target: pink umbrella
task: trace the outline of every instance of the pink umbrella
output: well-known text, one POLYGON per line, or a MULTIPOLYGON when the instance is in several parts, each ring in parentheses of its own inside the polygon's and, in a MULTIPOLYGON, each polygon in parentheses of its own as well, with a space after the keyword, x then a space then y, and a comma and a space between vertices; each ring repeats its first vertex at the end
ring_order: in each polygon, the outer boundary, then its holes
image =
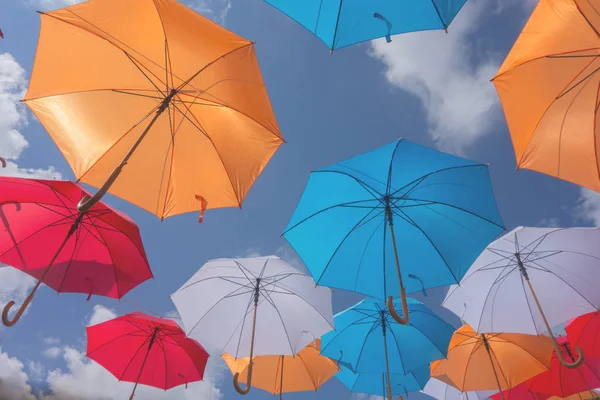
POLYGON ((77 204, 88 193, 74 183, 67 181, 53 181, 0 177, 0 263, 9 264, 39 280, 11 321, 8 317, 9 310, 16 302, 10 301, 3 310, 2 320, 5 325, 12 326, 19 320, 42 282, 58 292, 85 293, 89 297, 93 294, 119 299, 136 286, 152 277, 138 228, 127 216, 99 203, 84 214, 77 211, 77 204))

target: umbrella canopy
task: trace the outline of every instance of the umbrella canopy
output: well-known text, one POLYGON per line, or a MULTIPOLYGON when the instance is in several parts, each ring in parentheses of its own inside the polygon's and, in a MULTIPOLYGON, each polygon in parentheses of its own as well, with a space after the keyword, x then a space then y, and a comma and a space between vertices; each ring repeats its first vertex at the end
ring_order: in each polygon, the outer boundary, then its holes
MULTIPOLYGON (((294 355, 323 334, 333 329, 333 318, 330 289, 316 286, 313 279, 292 267, 276 256, 233 259, 219 259, 209 261, 175 293, 171 297, 183 321, 187 334, 207 346, 214 347, 236 358, 269 355, 294 355)), ((248 382, 252 383, 252 368, 250 368, 248 382)), ((239 375, 235 374, 236 389, 239 375)))
MULTIPOLYGON (((348 389, 354 393, 360 393, 386 397, 385 378, 385 373, 355 373, 348 368, 341 366, 340 371, 336 376, 348 389)), ((405 394, 423 389, 429 378, 429 370, 426 365, 406 374, 390 374, 391 391, 393 396, 400 396, 405 394)))
POLYGON ((586 391, 582 392, 562 398, 561 397, 553 396, 548 398, 548 400, 579 400, 596 399, 599 397, 599 393, 596 391, 591 390, 593 391, 586 391))
POLYGON ((464 325, 453 334, 449 345, 447 358, 431 364, 431 376, 450 384, 463 392, 482 390, 504 390, 514 387, 530 378, 548 370, 552 354, 552 343, 550 337, 506 333, 478 334, 468 325, 464 325))
MULTIPOLYGON (((258 356, 253 358, 253 369, 252 386, 259 388, 273 394, 279 393, 282 399, 283 393, 307 391, 317 391, 321 386, 338 372, 339 368, 335 362, 319 353, 320 341, 318 338, 315 344, 310 344, 294 356, 258 356)), ((226 353, 222 356, 233 374, 239 373, 241 383, 247 383, 250 358, 236 358, 226 353)))
POLYGON ((503 400, 501 399, 510 400, 547 400, 550 396, 539 393, 534 392, 529 389, 529 383, 530 382, 526 381, 510 389, 495 394, 490 396, 490 400, 503 400))
MULTIPOLYGON (((305 192, 285 231, 284 236, 303 260, 318 284, 357 292, 382 299, 388 298, 388 307, 392 295, 400 292, 401 302, 405 300, 406 294, 458 282, 478 255, 504 228, 496 206, 488 172, 489 166, 439 152, 402 139, 370 152, 311 173, 305 192)), ((390 309, 398 323, 407 323, 406 310, 403 303, 403 318, 390 309)))
MULTIPOLYGON (((562 365, 561 360, 554 351, 549 370, 532 378, 529 382, 529 389, 534 392, 541 393, 550 396, 566 397, 572 395, 585 391, 590 391, 594 388, 600 387, 600 371, 597 367, 599 364, 597 359, 593 364, 588 363, 594 359, 588 355, 583 363, 575 369, 568 368, 562 365)), ((560 345, 560 349, 563 358, 571 362, 575 360, 575 353, 571 345, 566 337, 561 337, 557 339, 560 345)))
MULTIPOLYGON (((368 298, 338 314, 334 318, 336 330, 322 336, 322 346, 321 353, 357 373, 394 374, 405 375, 423 366, 427 366, 430 361, 445 357, 453 328, 421 303, 412 299, 407 299, 411 321, 405 325, 397 323, 390 314, 385 304, 375 299, 368 298)), ((388 389, 393 390, 388 383, 388 389)), ((391 398, 391 393, 387 396, 391 398)))
POLYGON ((500 98, 512 140, 518 167, 533 170, 600 191, 600 177, 596 143, 599 132, 596 120, 600 100, 598 96, 600 57, 600 18, 592 0, 540 0, 523 30, 493 81, 500 98))
MULTIPOLYGON (((546 332, 553 338, 551 328, 587 312, 596 311, 600 306, 600 248, 597 244, 600 240, 600 230, 593 228, 541 228, 519 227, 490 244, 474 263, 459 285, 449 290, 443 305, 460 316, 479 333, 498 332, 511 332, 537 335, 546 332)), ((581 356, 577 362, 582 362, 581 356)))
POLYGON ((310 31, 326 44, 332 51, 348 46, 377 38, 386 37, 386 41, 391 42, 390 35, 427 30, 446 30, 467 0, 440 0, 430 1, 414 0, 398 2, 379 0, 364 1, 314 0, 266 0, 266 2, 280 10, 310 31))
POLYGON ((453 386, 439 380, 435 378, 431 378, 424 387, 423 392, 428 395, 438 400, 484 400, 490 397, 496 391, 480 391, 466 392, 468 393, 461 392, 453 386))
POLYGON ((172 320, 152 317, 142 313, 134 312, 102 323, 87 327, 87 356, 101 365, 121 381, 136 383, 130 399, 133 398, 138 383, 166 390, 181 385, 202 380, 209 355, 203 347, 193 339, 187 338, 179 326, 172 320))
POLYGON ((127 216, 102 203, 98 203, 83 215, 77 212, 77 204, 88 193, 70 181, 25 179, 0 176, 0 263, 8 264, 38 279, 38 283, 12 320, 8 319, 8 313, 14 302, 10 302, 4 309, 2 318, 5 325, 15 325, 42 282, 59 293, 65 292, 104 296, 119 299, 136 286, 152 277, 138 228, 127 216))
POLYGON ((101 188, 91 201, 83 201, 79 210, 85 210, 108 191, 163 218, 190 211, 227 207, 240 207, 251 186, 283 141, 269 101, 256 58, 253 43, 228 31, 174 0, 140 0, 134 1, 105 0, 87 2, 41 14, 41 32, 29 87, 24 100, 46 129, 65 157, 79 181, 101 188))
MULTIPOLYGON (((570 343, 583 349, 587 355, 600 359, 600 339, 599 335, 600 329, 600 311, 596 311, 573 319, 566 325, 565 330, 569 339, 570 343)), ((600 371, 600 364, 598 364, 598 371, 600 371)))

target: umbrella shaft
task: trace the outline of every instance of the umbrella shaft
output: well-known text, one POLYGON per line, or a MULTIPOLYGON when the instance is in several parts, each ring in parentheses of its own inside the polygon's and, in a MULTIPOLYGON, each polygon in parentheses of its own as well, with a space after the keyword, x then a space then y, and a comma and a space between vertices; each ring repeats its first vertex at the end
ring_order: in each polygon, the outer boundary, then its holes
POLYGON ((150 339, 147 351, 142 364, 132 392, 130 399, 131 400, 134 398, 135 392, 144 369, 144 367, 146 363, 152 347, 155 341, 159 328, 155 328, 153 333, 150 339))
POLYGON ((485 334, 481 334, 484 346, 489 357, 492 369, 502 400, 504 400, 504 396, 498 375, 496 371, 491 351, 486 337, 485 334))
POLYGON ((387 337, 385 328, 385 324, 383 324, 383 335, 384 349, 385 357, 386 369, 387 381, 387 385, 388 399, 392 400, 391 378, 389 370, 389 362, 387 346, 387 337))

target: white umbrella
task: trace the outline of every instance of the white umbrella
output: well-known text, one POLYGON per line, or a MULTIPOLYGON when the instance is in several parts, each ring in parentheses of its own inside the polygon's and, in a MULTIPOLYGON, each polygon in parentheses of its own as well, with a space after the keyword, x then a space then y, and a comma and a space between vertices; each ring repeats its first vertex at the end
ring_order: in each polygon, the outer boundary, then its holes
POLYGON ((498 391, 482 391, 462 392, 450 385, 435 378, 430 378, 423 390, 424 393, 438 400, 485 400, 498 391))
MULTIPOLYGON (((317 338, 333 329, 333 318, 330 288, 317 287, 313 279, 274 256, 263 257, 232 259, 218 259, 209 261, 171 297, 182 319, 187 335, 209 348, 213 347, 230 354, 236 358, 266 355, 294 355, 317 338)), ((248 369, 248 386, 244 391, 237 385, 238 373, 234 378, 234 384, 239 393, 245 394, 250 390, 252 363, 248 369)))
MULTIPOLYGON (((475 261, 459 284, 450 289, 442 305, 459 315, 479 333, 508 332, 540 335, 546 331, 552 338, 558 355, 562 354, 553 336, 551 328, 583 314, 597 310, 600 306, 600 231, 596 228, 541 228, 519 227, 491 243, 475 261)), ((583 353, 576 347, 580 359, 570 364, 561 358, 563 365, 574 368, 583 362, 583 353)))

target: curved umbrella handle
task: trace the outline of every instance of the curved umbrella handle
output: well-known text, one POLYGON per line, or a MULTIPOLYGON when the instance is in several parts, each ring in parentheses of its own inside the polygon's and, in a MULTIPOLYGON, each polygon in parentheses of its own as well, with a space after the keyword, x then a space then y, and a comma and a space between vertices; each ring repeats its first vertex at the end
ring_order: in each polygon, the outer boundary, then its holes
POLYGON ((6 168, 7 164, 4 158, 0 157, 0 164, 2 168, 6 168))
POLYGON ((27 297, 21 306, 17 311, 15 315, 11 321, 8 316, 11 308, 16 304, 14 300, 12 300, 8 303, 7 303, 2 312, 2 321, 5 326, 10 327, 14 325, 18 322, 30 303, 33 299, 35 293, 34 289, 27 297))
POLYGON ((244 389, 241 388, 239 384, 239 379, 240 373, 236 372, 233 378, 233 384, 235 388, 235 389, 239 394, 244 395, 248 394, 251 388, 252 374, 253 363, 251 362, 248 368, 248 372, 247 387, 244 389))
POLYGON ((391 314, 395 321, 403 325, 409 324, 409 312, 406 293, 403 287, 400 291, 401 295, 402 307, 402 311, 404 316, 402 317, 397 313, 394 307, 393 301, 393 297, 389 296, 387 300, 387 307, 390 314, 391 314))
POLYGON ((582 350, 579 346, 573 347, 578 354, 578 358, 575 362, 570 363, 565 360, 563 356, 560 348, 553 335, 551 335, 552 340, 555 348, 555 351, 561 364, 566 367, 571 369, 579 367, 583 363, 584 359, 584 354, 582 350))

